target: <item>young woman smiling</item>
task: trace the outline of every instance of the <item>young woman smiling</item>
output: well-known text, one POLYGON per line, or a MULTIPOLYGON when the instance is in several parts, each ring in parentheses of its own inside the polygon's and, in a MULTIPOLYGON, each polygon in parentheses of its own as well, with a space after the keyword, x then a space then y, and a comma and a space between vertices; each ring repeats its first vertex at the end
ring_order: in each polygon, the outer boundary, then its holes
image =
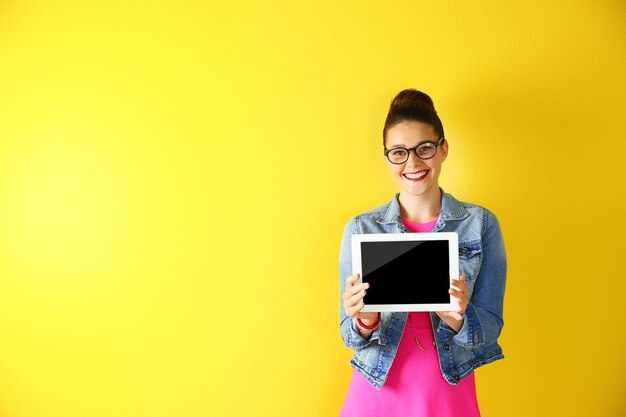
POLYGON ((492 213, 483 207, 459 201, 439 187, 438 179, 449 149, 442 125, 430 97, 422 92, 410 89, 400 92, 392 101, 383 130, 384 153, 390 173, 401 189, 389 203, 354 217, 345 227, 340 252, 340 281, 342 296, 340 323, 341 334, 345 345, 355 351, 351 362, 354 372, 340 416, 429 416, 444 417, 461 416, 472 417, 480 415, 473 372, 477 367, 504 358, 497 340, 503 326, 502 313, 506 274, 506 259, 503 241, 498 221, 492 213), (351 235, 367 233, 402 233, 407 232, 456 232, 459 237, 459 279, 452 279, 450 293, 455 307, 449 312, 367 313, 362 311, 369 284, 354 285, 359 276, 351 274, 351 235))

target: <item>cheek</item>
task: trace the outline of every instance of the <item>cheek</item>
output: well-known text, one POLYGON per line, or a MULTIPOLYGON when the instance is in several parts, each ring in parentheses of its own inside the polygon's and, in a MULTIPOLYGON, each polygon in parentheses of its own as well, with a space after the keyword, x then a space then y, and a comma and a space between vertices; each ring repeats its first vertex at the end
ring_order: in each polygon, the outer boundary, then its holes
POLYGON ((434 171, 440 172, 441 170, 442 161, 438 159, 436 160, 433 158, 428 164, 429 168, 430 168, 434 171))
POLYGON ((389 171, 392 176, 397 176, 401 174, 402 170, 402 166, 394 165, 390 163, 387 163, 389 171))

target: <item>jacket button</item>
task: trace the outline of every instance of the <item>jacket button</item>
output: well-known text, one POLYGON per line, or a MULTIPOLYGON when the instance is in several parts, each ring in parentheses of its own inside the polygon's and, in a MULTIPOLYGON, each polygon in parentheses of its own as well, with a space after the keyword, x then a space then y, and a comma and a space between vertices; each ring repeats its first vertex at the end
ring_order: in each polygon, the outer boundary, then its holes
POLYGON ((478 343, 479 340, 477 335, 475 332, 473 338, 474 343, 478 343))
POLYGON ((459 251, 461 253, 459 254, 466 255, 468 253, 468 249, 465 247, 461 247, 459 251))
POLYGON ((455 382, 459 382, 460 380, 460 375, 456 374, 458 375, 454 375, 453 377, 453 379, 455 382))
POLYGON ((449 351, 451 347, 450 344, 446 343, 443 346, 444 350, 449 351))

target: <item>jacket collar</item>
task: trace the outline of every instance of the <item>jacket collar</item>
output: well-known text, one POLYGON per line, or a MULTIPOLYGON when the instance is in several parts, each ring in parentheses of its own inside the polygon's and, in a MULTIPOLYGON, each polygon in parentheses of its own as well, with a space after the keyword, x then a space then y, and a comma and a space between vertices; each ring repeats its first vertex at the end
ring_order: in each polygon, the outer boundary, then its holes
MULTIPOLYGON (((439 216, 438 225, 443 220, 444 222, 450 220, 461 220, 468 217, 468 213, 458 200, 440 188, 442 201, 442 205, 441 212, 439 216)), ((399 200, 399 193, 397 193, 386 207, 385 211, 382 213, 377 222, 382 224, 391 223, 396 223, 400 224, 402 221, 399 200)))

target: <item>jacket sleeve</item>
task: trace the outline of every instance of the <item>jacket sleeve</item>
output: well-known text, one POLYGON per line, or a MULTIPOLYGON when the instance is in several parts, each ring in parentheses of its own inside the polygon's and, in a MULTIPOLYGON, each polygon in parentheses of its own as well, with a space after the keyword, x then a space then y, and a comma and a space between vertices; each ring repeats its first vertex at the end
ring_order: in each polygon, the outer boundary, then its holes
POLYGON ((358 219, 354 218, 345 226, 341 244, 339 262, 340 286, 340 332, 345 346, 357 351, 378 342, 380 335, 382 324, 372 333, 369 339, 363 338, 359 333, 353 319, 346 315, 343 305, 343 294, 345 290, 346 278, 352 274, 352 260, 351 237, 354 234, 358 234, 358 219))
MULTIPOLYGON (((476 279, 471 297, 464 315, 464 323, 459 332, 454 336, 453 341, 457 344, 464 347, 473 347, 492 344, 496 342, 504 325, 503 316, 503 301, 505 288, 507 265, 504 245, 500 227, 497 218, 487 210, 484 230, 482 238, 482 260, 480 270, 476 279)), ((441 326, 447 327, 447 325, 441 321, 441 326)))

